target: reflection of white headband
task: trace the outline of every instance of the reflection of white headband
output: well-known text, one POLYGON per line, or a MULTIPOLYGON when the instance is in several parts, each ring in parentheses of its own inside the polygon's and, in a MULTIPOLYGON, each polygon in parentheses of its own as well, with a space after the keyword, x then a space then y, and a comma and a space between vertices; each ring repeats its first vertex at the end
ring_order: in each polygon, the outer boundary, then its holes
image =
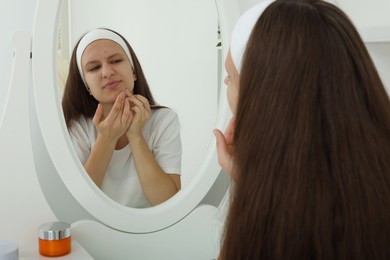
POLYGON ((262 13, 273 1, 267 0, 259 3, 255 5, 245 12, 238 20, 234 27, 232 33, 230 50, 232 58, 238 72, 240 73, 241 68, 242 64, 242 60, 246 47, 248 41, 251 33, 257 21, 262 13))
POLYGON ((81 58, 84 51, 88 45, 94 41, 101 39, 108 39, 113 41, 119 44, 123 49, 128 57, 132 67, 134 68, 134 64, 130 54, 130 52, 124 40, 117 34, 109 30, 103 29, 96 29, 91 31, 84 35, 82 39, 81 39, 77 48, 76 56, 76 60, 80 75, 86 86, 88 86, 87 85, 84 78, 81 62, 81 58))

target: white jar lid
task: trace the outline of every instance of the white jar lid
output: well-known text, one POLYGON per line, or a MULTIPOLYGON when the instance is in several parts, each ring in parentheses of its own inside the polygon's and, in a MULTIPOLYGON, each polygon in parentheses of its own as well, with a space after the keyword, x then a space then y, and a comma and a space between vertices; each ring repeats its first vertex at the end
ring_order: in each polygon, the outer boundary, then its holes
POLYGON ((63 222, 51 222, 43 224, 39 227, 39 238, 45 240, 57 240, 64 239, 70 237, 70 224, 63 222))
POLYGON ((4 241, 0 241, 0 260, 17 260, 19 259, 18 252, 18 245, 12 242, 4 241))

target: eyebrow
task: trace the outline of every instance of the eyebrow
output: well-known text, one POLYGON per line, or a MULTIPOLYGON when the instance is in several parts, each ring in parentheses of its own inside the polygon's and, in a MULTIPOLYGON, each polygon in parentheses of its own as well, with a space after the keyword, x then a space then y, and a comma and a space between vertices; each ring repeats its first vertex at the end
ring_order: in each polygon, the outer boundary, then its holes
MULTIPOLYGON (((85 69, 88 66, 92 64, 99 63, 101 63, 97 60, 90 60, 92 61, 88 61, 84 66, 85 69)), ((122 54, 118 52, 119 53, 115 53, 111 55, 108 57, 107 58, 107 59, 111 59, 115 57, 116 56, 118 56, 122 58, 123 56, 122 54)))

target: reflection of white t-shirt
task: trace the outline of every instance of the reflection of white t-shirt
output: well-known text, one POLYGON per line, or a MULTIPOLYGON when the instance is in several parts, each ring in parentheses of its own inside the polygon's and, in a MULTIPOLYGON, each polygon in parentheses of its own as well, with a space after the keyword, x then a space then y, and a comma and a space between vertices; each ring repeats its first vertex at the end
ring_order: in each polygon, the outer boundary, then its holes
MULTIPOLYGON (((173 110, 165 108, 152 110, 151 116, 144 126, 142 131, 146 141, 156 160, 164 172, 172 174, 181 174, 181 161, 182 149, 180 135, 180 126, 177 114, 173 110)), ((122 149, 114 151, 100 189, 113 200, 123 205, 139 208, 147 207, 151 206, 144 195, 136 170, 131 151, 130 144, 122 149)), ((84 165, 96 140, 97 134, 97 130, 93 124, 92 119, 81 116, 78 121, 72 121, 72 126, 69 130, 70 136, 77 154, 82 164, 84 165)))

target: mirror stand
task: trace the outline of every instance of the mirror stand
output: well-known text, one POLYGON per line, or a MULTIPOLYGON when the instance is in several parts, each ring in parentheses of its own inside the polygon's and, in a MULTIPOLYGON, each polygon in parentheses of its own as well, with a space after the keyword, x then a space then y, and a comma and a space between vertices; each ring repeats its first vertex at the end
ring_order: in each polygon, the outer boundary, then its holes
POLYGON ((217 212, 217 208, 210 205, 201 205, 179 222, 163 230, 157 232, 141 234, 136 234, 116 231, 98 222, 86 220, 79 221, 72 224, 72 237, 78 241, 95 259, 171 259, 175 260, 184 259, 194 260, 205 259, 216 259, 218 255, 217 248, 219 248, 215 221, 217 212))

